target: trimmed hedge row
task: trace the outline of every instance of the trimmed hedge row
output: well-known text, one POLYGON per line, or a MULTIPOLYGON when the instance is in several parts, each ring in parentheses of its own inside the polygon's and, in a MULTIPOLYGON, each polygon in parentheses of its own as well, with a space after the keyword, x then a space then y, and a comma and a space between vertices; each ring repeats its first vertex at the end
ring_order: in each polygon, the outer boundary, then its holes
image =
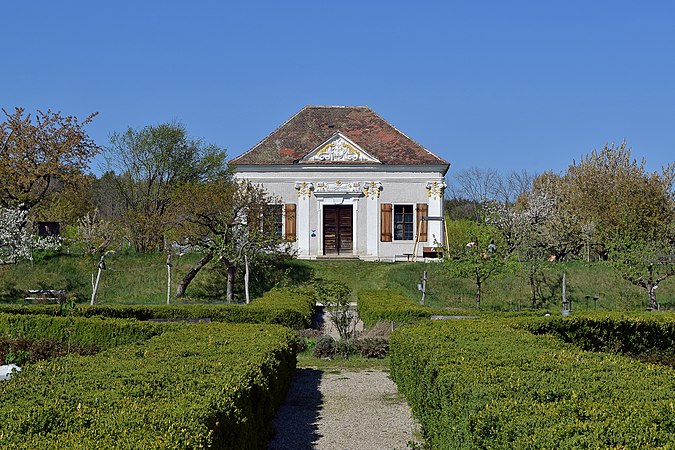
MULTIPOLYGON (((312 296, 301 291, 284 289, 275 289, 268 292, 262 297, 253 301, 250 305, 212 304, 188 305, 144 305, 140 306, 110 305, 79 306, 72 310, 72 315, 88 317, 99 316, 117 318, 144 320, 156 319, 209 318, 213 321, 232 323, 257 323, 280 324, 295 329, 302 329, 310 326, 314 310, 314 300, 312 296)), ((1 305, 0 311, 12 314, 32 315, 37 314, 56 316, 61 314, 61 309, 59 305, 40 305, 32 306, 10 305, 1 305)))
POLYGON ((63 317, 53 317, 42 315, 14 315, 0 313, 0 335, 15 337, 23 337, 33 339, 55 339, 62 342, 97 349, 106 349, 122 345, 145 341, 168 330, 178 329, 183 324, 169 323, 141 323, 127 320, 103 318, 63 317))
POLYGON ((412 323, 423 319, 427 319, 436 314, 447 314, 447 311, 437 310, 420 305, 397 291, 391 290, 373 290, 371 291, 360 291, 358 294, 358 300, 357 307, 359 316, 366 327, 372 326, 380 321, 394 322, 401 324, 412 323))
POLYGON ((120 346, 89 357, 70 356, 28 366, 8 382, 0 383, 0 447, 22 449, 76 449, 109 448, 122 449, 265 448, 274 412, 283 400, 295 367, 294 333, 285 326, 211 323, 190 325, 152 338, 144 343, 120 346))
POLYGON ((646 364, 615 354, 586 352, 549 335, 535 335, 524 329, 514 329, 512 321, 491 319, 421 322, 423 323, 398 329, 390 338, 391 374, 420 421, 427 443, 434 449, 488 448, 493 449, 668 448, 675 446, 675 379, 673 369, 646 364))
POLYGON ((675 315, 650 312, 628 316, 624 313, 604 313, 581 316, 522 322, 525 328, 536 334, 552 334, 567 342, 573 343, 585 350, 594 351, 605 351, 636 355, 654 352, 675 352, 675 315))

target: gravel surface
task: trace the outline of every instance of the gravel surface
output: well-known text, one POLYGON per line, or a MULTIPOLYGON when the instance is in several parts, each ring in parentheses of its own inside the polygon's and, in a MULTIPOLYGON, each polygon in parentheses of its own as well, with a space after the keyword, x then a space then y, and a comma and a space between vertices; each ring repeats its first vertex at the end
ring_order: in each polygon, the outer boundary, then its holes
POLYGON ((406 449, 408 441, 415 440, 413 433, 416 427, 407 404, 397 391, 396 385, 388 378, 388 372, 367 370, 352 372, 343 370, 338 373, 325 372, 311 369, 298 369, 284 404, 278 412, 274 423, 276 434, 268 449, 368 450, 406 449))

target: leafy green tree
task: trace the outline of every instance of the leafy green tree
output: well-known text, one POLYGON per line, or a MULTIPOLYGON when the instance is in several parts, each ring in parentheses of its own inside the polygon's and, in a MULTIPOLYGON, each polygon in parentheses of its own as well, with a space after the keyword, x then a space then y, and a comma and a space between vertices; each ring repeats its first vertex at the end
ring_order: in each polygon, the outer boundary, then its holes
POLYGON ((324 305, 329 317, 341 339, 345 340, 353 338, 355 334, 355 329, 358 317, 355 310, 351 308, 351 303, 352 294, 351 290, 348 286, 341 282, 321 280, 315 284, 315 294, 317 301, 324 305))
POLYGON ((559 228, 552 230, 551 237, 559 240, 564 252, 578 252, 583 248, 593 245, 595 252, 603 258, 607 258, 607 249, 615 235, 623 235, 648 242, 658 240, 671 225, 675 219, 673 212, 675 169, 675 164, 670 164, 659 172, 647 173, 644 160, 639 162, 631 157, 631 150, 624 141, 620 146, 608 145, 583 157, 580 162, 569 166, 566 172, 560 176, 549 173, 535 181, 535 189, 544 189, 556 197, 559 219, 559 228))
POLYGON ((184 125, 175 122, 143 127, 138 130, 130 128, 123 133, 114 133, 110 138, 111 144, 106 153, 106 158, 108 171, 117 175, 112 178, 116 184, 118 193, 124 203, 123 219, 131 239, 137 251, 144 252, 159 250, 164 246, 164 237, 173 222, 168 216, 172 194, 184 184, 189 183, 206 182, 221 176, 227 171, 225 151, 214 145, 204 144, 201 140, 189 137, 184 125))
POLYGON ((469 222, 473 224, 469 232, 470 239, 463 248, 450 254, 443 264, 445 271, 451 276, 471 279, 476 288, 476 306, 480 308, 482 297, 482 290, 487 280, 504 269, 506 265, 506 247, 498 229, 488 225, 469 222))
POLYGON ((541 299, 540 288, 543 276, 542 264, 548 255, 545 234, 549 222, 557 219, 554 215, 555 207, 555 200, 547 192, 534 192, 522 196, 515 205, 510 205, 503 202, 490 202, 486 204, 485 209, 486 222, 500 230, 506 247, 505 254, 506 259, 513 254, 525 269, 531 293, 531 304, 533 308, 538 307, 541 299))
POLYGON ((610 259, 615 267, 619 270, 623 278, 635 285, 644 289, 647 295, 649 308, 655 310, 659 308, 656 295, 656 291, 659 285, 668 278, 675 275, 675 241, 671 239, 663 239, 651 241, 637 240, 629 236, 615 238, 609 248, 610 259))
POLYGON ((176 296, 182 297, 190 283, 202 268, 213 261, 224 266, 227 270, 227 298, 231 303, 234 299, 234 283, 237 268, 261 261, 271 254, 291 254, 291 245, 275 232, 274 214, 269 214, 269 206, 278 203, 278 199, 270 195, 260 186, 233 180, 229 176, 208 182, 184 184, 180 191, 175 192, 174 203, 177 228, 173 234, 173 240, 188 247, 202 252, 203 256, 198 263, 187 272, 178 286, 176 296))

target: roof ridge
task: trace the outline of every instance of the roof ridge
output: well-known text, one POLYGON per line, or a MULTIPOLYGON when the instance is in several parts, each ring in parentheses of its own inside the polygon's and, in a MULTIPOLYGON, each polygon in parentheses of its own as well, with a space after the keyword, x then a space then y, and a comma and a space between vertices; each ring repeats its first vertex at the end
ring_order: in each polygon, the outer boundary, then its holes
POLYGON ((345 109, 352 108, 366 109, 370 109, 372 110, 369 106, 365 105, 307 105, 302 109, 313 108, 341 108, 345 109))

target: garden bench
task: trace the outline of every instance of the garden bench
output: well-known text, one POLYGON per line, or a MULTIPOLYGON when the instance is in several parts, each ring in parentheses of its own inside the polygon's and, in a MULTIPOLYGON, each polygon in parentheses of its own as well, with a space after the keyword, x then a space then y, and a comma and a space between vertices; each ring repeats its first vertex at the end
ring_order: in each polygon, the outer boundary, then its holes
POLYGON ((42 303, 51 302, 62 303, 65 299, 66 295, 64 290, 37 289, 35 290, 27 290, 27 296, 23 299, 26 301, 34 301, 42 303))
POLYGON ((399 255, 394 255, 394 262, 397 262, 399 259, 400 257, 401 261, 404 256, 409 263, 412 260, 413 254, 414 253, 404 253, 399 255))

